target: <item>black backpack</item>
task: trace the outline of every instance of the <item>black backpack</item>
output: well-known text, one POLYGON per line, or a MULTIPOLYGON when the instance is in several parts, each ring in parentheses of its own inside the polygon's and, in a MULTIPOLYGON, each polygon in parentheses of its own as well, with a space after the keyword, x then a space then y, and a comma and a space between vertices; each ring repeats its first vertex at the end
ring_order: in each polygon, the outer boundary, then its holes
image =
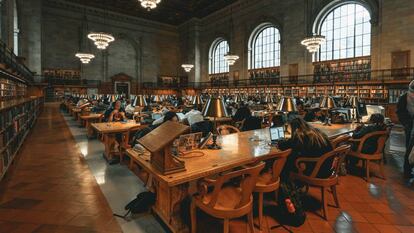
POLYGON ((292 182, 287 182, 285 183, 281 183, 279 191, 278 202, 282 213, 283 219, 281 219, 284 224, 297 227, 302 225, 306 219, 306 214, 304 210, 302 200, 304 195, 296 185, 292 182))
POLYGON ((156 200, 156 196, 154 193, 150 192, 143 192, 138 194, 136 198, 131 201, 125 206, 125 210, 127 210, 126 214, 122 216, 122 215, 115 214, 113 215, 121 218, 126 219, 126 215, 127 217, 129 213, 135 214, 147 212, 151 206, 155 204, 156 200))

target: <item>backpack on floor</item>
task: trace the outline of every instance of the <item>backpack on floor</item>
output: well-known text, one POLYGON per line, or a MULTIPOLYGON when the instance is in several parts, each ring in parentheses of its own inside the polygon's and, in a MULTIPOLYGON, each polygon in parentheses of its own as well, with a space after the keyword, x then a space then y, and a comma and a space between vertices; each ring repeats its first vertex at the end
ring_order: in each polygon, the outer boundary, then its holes
POLYGON ((125 206, 125 210, 126 210, 134 214, 140 213, 147 212, 151 206, 155 204, 156 198, 155 194, 151 192, 141 192, 143 193, 139 193, 135 199, 130 202, 125 206))
POLYGON ((147 212, 151 206, 155 204, 156 199, 156 195, 154 193, 148 192, 143 192, 138 194, 136 198, 131 201, 125 206, 125 210, 127 210, 127 212, 123 215, 118 214, 114 213, 113 215, 117 217, 121 218, 127 221, 130 221, 126 218, 130 213, 135 214, 147 212))
POLYGON ((302 199, 304 194, 300 190, 293 182, 287 182, 285 183, 281 183, 279 191, 278 202, 282 212, 283 220, 282 218, 283 224, 297 227, 302 225, 306 219, 306 214, 304 210, 303 205, 302 199))

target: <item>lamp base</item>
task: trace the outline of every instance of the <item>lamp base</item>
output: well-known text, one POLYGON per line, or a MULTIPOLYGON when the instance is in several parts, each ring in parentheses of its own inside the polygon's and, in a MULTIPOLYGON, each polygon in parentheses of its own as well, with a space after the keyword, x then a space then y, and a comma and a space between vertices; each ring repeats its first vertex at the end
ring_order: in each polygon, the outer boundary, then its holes
POLYGON ((218 145, 216 139, 217 141, 217 135, 215 134, 213 134, 213 144, 209 145, 208 148, 208 149, 217 150, 222 149, 221 146, 218 145))
POLYGON ((326 126, 331 126, 330 119, 331 118, 326 118, 326 119, 323 125, 326 126))

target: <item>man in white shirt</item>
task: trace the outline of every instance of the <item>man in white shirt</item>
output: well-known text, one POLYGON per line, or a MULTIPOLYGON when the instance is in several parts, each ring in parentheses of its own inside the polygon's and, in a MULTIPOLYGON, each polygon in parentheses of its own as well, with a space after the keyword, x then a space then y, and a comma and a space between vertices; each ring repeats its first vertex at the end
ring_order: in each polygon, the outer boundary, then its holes
POLYGON ((192 109, 192 110, 188 112, 184 115, 184 119, 187 119, 188 121, 190 126, 195 123, 199 122, 201 116, 201 121, 205 118, 203 117, 201 112, 196 109, 192 109))

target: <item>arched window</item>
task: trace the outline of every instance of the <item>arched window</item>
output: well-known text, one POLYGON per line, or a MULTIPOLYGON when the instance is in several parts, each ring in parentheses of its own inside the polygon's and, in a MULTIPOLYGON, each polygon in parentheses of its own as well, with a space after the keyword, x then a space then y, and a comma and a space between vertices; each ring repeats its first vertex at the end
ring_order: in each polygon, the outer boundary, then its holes
POLYGON ((249 69, 255 69, 273 67, 280 66, 280 34, 278 29, 271 24, 267 23, 259 26, 252 34, 249 41, 249 69))
POLYGON ((17 2, 18 1, 14 1, 13 9, 14 7, 13 14, 13 51, 15 55, 19 55, 19 34, 18 19, 17 2))
POLYGON ((316 56, 316 60, 321 61, 340 59, 351 58, 363 56, 369 56, 371 52, 371 22, 370 24, 371 16, 367 9, 362 5, 355 3, 346 3, 335 8, 329 12, 322 21, 319 28, 320 34, 326 37, 326 42, 322 44, 319 52, 316 56))
POLYGON ((215 40, 210 48, 210 53, 209 74, 213 74, 229 72, 229 66, 224 57, 228 52, 229 50, 229 46, 226 40, 225 40, 221 38, 216 40, 215 40))

